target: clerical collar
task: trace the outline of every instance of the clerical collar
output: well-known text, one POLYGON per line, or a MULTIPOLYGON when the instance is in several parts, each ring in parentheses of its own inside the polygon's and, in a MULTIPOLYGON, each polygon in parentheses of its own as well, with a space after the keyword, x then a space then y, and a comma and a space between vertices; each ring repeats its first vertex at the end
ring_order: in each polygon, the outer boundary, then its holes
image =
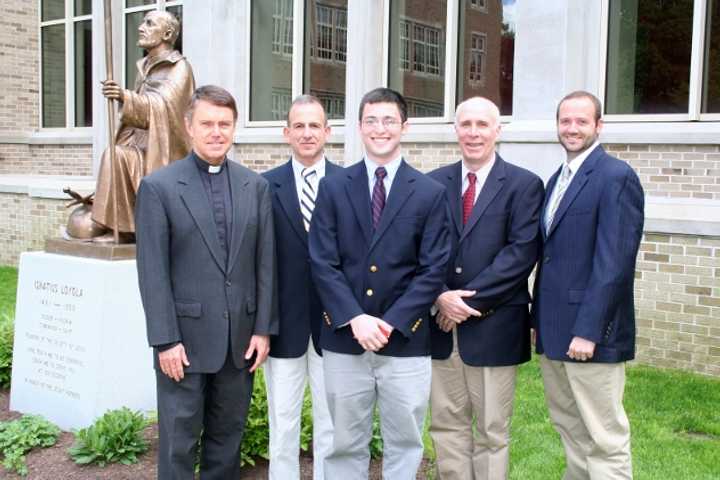
POLYGON ((198 168, 202 171, 211 174, 216 174, 221 173, 226 163, 226 157, 221 164, 216 166, 210 164, 202 159, 193 151, 193 158, 198 168))

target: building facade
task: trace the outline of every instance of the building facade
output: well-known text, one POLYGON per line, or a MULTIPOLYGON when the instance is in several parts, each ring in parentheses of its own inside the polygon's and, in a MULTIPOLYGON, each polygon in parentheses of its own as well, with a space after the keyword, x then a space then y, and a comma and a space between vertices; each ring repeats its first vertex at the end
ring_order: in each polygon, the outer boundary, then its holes
MULTIPOLYGON (((290 153, 280 133, 291 98, 309 92, 321 98, 334 127, 327 155, 346 166, 362 157, 357 125, 359 99, 367 90, 384 84, 402 92, 410 103, 410 127, 403 150, 408 161, 425 171, 460 159, 452 126, 455 104, 473 95, 484 95, 501 107, 503 127, 499 149, 505 159, 533 170, 546 180, 564 159, 556 138, 554 117, 557 101, 570 90, 586 89, 603 99, 605 126, 601 139, 608 150, 631 165, 639 175, 647 195, 645 231, 636 271, 637 344, 639 362, 720 376, 720 0, 550 0, 539 2, 502 0, 113 0, 113 75, 132 85, 135 61, 144 54, 135 46, 137 26, 148 9, 169 9, 181 19, 183 31, 178 46, 193 65, 197 84, 215 83, 229 89, 237 97, 241 115, 235 139, 234 159, 260 172, 286 161, 290 153)), ((21 251, 42 249, 45 236, 56 236, 67 217, 64 186, 92 192, 100 154, 107 144, 107 115, 98 84, 105 76, 103 0, 0 0, 0 264, 16 264, 21 251)))

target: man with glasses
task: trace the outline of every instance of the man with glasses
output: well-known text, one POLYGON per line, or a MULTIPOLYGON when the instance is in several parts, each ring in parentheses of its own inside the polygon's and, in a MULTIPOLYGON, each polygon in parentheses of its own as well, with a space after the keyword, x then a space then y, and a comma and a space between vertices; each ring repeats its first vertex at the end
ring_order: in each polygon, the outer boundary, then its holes
POLYGON ((373 413, 376 403, 379 410, 384 444, 382 477, 390 479, 414 479, 423 454, 422 429, 430 391, 430 352, 429 309, 441 290, 450 249, 448 235, 444 188, 409 165, 402 159, 400 141, 407 128, 407 105, 401 94, 386 88, 379 88, 366 93, 360 104, 359 127, 366 154, 362 161, 321 182, 310 235, 310 252, 313 276, 326 311, 321 336, 327 397, 334 428, 333 448, 325 460, 325 476, 329 479, 350 479, 367 478, 373 413))

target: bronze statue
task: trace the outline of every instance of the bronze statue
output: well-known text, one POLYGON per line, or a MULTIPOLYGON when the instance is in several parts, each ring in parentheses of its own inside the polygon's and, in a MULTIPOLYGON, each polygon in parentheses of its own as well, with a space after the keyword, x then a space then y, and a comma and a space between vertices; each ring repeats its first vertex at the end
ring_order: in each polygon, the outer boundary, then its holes
POLYGON ((103 95, 120 103, 120 125, 115 135, 115 168, 111 171, 110 148, 103 153, 92 210, 92 220, 105 227, 104 233, 94 238, 94 242, 114 242, 112 228, 117 227, 120 243, 133 241, 135 229, 134 212, 136 193, 142 177, 187 155, 190 150, 190 141, 184 125, 184 115, 194 89, 194 79, 190 64, 174 47, 180 28, 179 22, 171 13, 164 11, 150 11, 138 29, 139 35, 138 46, 145 49, 148 55, 137 62, 137 74, 133 90, 122 89, 113 79, 102 82, 103 95), (113 213, 112 196, 117 194, 117 220, 113 213))

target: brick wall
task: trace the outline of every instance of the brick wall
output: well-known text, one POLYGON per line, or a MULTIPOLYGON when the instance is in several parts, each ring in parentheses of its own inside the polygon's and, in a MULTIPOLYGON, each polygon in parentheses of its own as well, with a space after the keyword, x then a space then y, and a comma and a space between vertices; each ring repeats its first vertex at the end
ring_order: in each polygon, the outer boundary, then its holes
POLYGON ((25 133, 38 127, 39 104, 38 87, 39 72, 38 33, 38 14, 37 10, 39 2, 35 1, 14 2, 2 1, 0 5, 0 73, 0 133, 5 134, 25 133))
POLYGON ((17 265, 19 258, 19 254, 25 251, 43 250, 46 237, 59 237, 59 227, 67 224, 68 211, 64 206, 67 201, 34 198, 24 194, 18 194, 0 193, 0 265, 17 265))
POLYGON ((0 144, 0 174, 32 174, 55 175, 92 175, 92 145, 39 145, 17 144, 0 144))
POLYGON ((643 363, 664 367, 680 368, 720 377, 720 237, 703 237, 645 232, 638 257, 635 285, 637 320, 637 360, 643 363))
POLYGON ((653 196, 681 198, 720 199, 720 145, 704 145, 700 146, 655 144, 657 145, 605 145, 606 149, 612 154, 628 162, 637 172, 647 194, 653 196))

